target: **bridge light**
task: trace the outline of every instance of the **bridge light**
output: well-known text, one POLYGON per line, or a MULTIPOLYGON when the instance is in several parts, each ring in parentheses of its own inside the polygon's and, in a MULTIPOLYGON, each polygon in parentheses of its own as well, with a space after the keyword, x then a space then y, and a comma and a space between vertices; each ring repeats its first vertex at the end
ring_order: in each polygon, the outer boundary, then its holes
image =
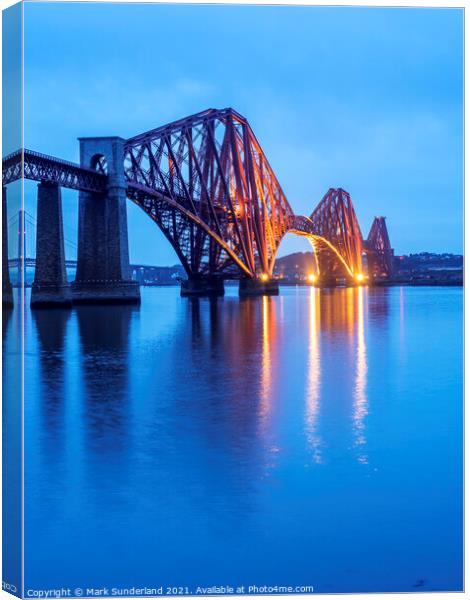
POLYGON ((358 273, 356 276, 356 280, 360 283, 364 281, 364 275, 362 273, 358 273))
POLYGON ((266 273, 262 273, 260 276, 261 281, 266 281, 270 278, 269 277, 266 273))
POLYGON ((314 284, 317 280, 317 276, 314 274, 309 274, 308 277, 308 282, 312 284, 314 284))

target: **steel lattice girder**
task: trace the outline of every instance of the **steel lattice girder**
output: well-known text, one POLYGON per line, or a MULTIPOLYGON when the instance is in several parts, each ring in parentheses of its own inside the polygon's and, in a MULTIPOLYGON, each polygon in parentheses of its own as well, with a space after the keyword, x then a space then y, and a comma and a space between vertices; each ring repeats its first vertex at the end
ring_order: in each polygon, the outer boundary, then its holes
POLYGON ((24 151, 20 150, 5 157, 2 162, 2 184, 6 185, 22 178, 31 180, 52 182, 56 183, 62 187, 84 191, 102 193, 106 190, 107 182, 107 177, 91 169, 84 168, 76 164, 26 149, 24 151))
POLYGON ((350 196, 343 188, 330 188, 313 212, 310 218, 313 224, 314 232, 332 244, 345 261, 353 275, 362 273, 362 260, 363 242, 360 228, 350 196))
POLYGON ((393 250, 391 245, 385 220, 385 217, 375 217, 370 230, 365 246, 369 259, 369 261, 372 265, 371 271, 373 276, 386 277, 391 277, 393 274, 393 250))
POLYGON ((185 256, 183 263, 189 275, 231 271, 229 258, 246 275, 254 277, 262 273, 271 274, 279 245, 288 228, 289 220, 293 212, 258 142, 246 120, 232 109, 216 110, 210 109, 203 112, 127 140, 125 147, 125 172, 129 185, 138 185, 160 195, 180 211, 182 219, 192 222, 200 229, 203 223, 207 236, 195 233, 182 235, 183 228, 162 228, 180 257, 185 256), (210 251, 211 245, 207 237, 212 238, 223 250, 218 254, 210 251))
POLYGON ((203 221, 194 218, 188 211, 182 210, 180 205, 155 191, 136 184, 129 184, 126 195, 155 221, 174 248, 188 276, 198 276, 222 274, 227 277, 240 275, 240 267, 233 261, 229 255, 222 256, 224 241, 217 236, 211 235, 207 226, 203 221), (199 255, 195 254, 195 248, 199 250, 199 255), (201 259, 207 258, 206 263, 201 259), (196 237, 197 243, 193 244, 196 237))
POLYGON ((289 231, 298 235, 302 235, 308 238, 314 250, 317 275, 326 276, 332 276, 345 277, 350 279, 354 279, 354 272, 352 267, 338 250, 327 238, 320 235, 315 223, 308 217, 297 215, 292 218, 289 231))
POLYGON ((316 254, 317 266, 322 275, 345 276, 352 279, 357 275, 362 274, 363 268, 362 260, 363 242, 361 231, 350 196, 343 188, 330 188, 314 210, 310 218, 302 216, 296 216, 292 219, 291 230, 295 233, 309 237, 316 254))
MULTIPOLYGON (((374 220, 367 242, 363 242, 360 229, 349 194, 340 188, 328 190, 310 217, 295 216, 259 144, 246 119, 231 108, 221 110, 210 109, 131 138, 125 142, 125 174, 127 181, 127 196, 144 210, 158 225, 173 246, 189 276, 220 275, 226 278, 245 276, 255 277, 263 273, 271 275, 280 241, 288 231, 309 237, 325 268, 337 272, 341 271, 352 277, 362 271, 362 250, 379 259, 381 272, 392 274, 393 256, 384 218, 374 220)), ((40 181, 53 181, 63 187, 91 192, 104 193, 107 187, 107 176, 94 170, 29 150, 20 150, 3 159, 3 186, 22 178, 40 181)))

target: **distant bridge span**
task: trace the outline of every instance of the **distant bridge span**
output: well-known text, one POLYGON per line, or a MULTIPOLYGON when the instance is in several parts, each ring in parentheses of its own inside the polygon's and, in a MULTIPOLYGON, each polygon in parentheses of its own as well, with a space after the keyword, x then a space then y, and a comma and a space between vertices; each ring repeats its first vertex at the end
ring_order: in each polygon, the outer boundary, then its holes
POLYGON ((220 110, 210 109, 125 140, 121 138, 80 138, 81 160, 79 165, 30 150, 20 150, 4 158, 2 174, 3 187, 21 178, 36 180, 46 185, 80 190, 78 262, 77 277, 83 282, 124 280, 129 277, 126 222, 121 200, 126 197, 138 205, 155 221, 175 250, 190 280, 242 278, 256 281, 271 280, 278 248, 287 232, 306 236, 314 248, 316 273, 319 278, 330 281, 339 277, 351 281, 363 278, 363 254, 368 253, 373 270, 369 269, 371 277, 390 277, 393 254, 383 218, 376 219, 367 240, 363 238, 350 196, 342 188, 329 190, 309 217, 295 215, 247 120, 231 108, 220 110))

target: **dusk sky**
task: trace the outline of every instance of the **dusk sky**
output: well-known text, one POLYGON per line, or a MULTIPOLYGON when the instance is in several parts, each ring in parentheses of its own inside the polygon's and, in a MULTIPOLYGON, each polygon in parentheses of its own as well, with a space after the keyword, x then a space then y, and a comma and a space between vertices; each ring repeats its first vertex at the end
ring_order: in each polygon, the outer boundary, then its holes
MULTIPOLYGON (((249 121, 295 213, 309 215, 329 187, 342 187, 350 193, 365 237, 375 215, 385 215, 396 254, 424 251, 462 252, 463 160, 463 9, 409 9, 172 5, 66 4, 34 2, 25 4, 25 147, 78 162, 78 136, 117 135, 126 138, 207 108, 233 107, 249 121)), ((139 208, 129 203, 130 261, 151 264, 176 264, 177 257, 154 223, 139 208)), ((78 193, 63 190, 65 235, 68 240, 76 240, 78 193)), ((281 254, 310 248, 306 241, 289 234, 281 246, 281 254)), ((27 183, 26 210, 35 213, 35 183, 27 183)))

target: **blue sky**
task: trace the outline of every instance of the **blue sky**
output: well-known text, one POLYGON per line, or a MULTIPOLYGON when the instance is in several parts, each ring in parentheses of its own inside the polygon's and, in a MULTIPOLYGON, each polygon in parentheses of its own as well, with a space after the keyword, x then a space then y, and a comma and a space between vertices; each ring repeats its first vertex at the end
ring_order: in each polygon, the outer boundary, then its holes
MULTIPOLYGON (((78 162, 78 136, 113 135, 128 137, 209 107, 233 107, 248 118, 295 212, 309 215, 329 187, 342 187, 350 192, 365 237, 375 214, 386 215, 393 246, 398 254, 419 251, 462 252, 463 155, 463 11, 458 9, 400 9, 364 8, 43 3, 25 4, 25 147, 78 162)), ((131 261, 151 264, 175 264, 177 260, 169 244, 139 207, 128 206, 131 261)), ((63 191, 66 239, 76 239, 77 193, 63 191)), ((310 248, 306 240, 288 236, 281 246, 281 254, 310 248)), ((34 212, 35 184, 27 184, 27 210, 34 212)))

